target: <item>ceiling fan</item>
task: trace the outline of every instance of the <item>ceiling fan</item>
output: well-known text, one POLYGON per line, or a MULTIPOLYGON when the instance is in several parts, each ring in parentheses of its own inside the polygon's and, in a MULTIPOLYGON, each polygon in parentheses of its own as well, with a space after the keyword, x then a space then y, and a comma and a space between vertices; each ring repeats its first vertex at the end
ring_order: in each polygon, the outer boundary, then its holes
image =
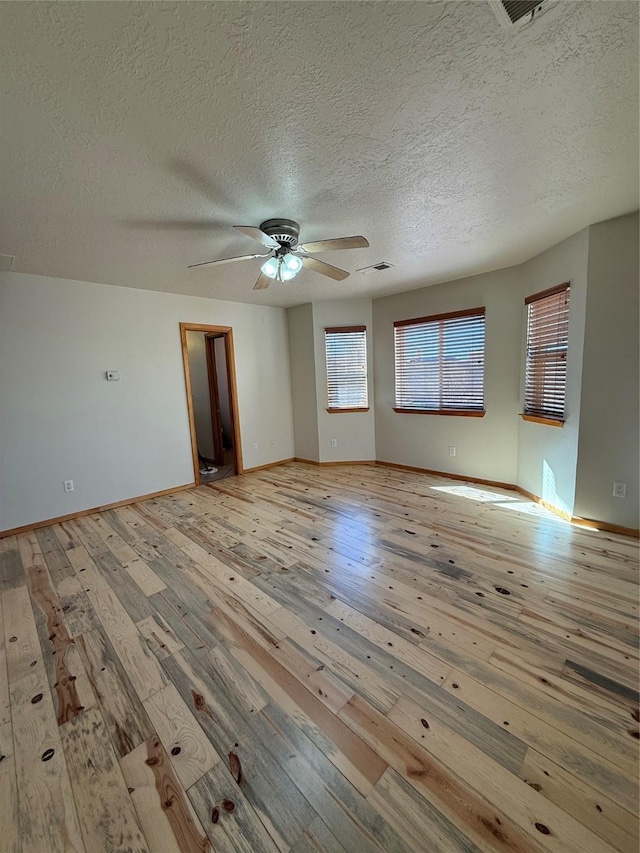
POLYGON ((338 281, 350 276, 348 272, 312 257, 312 253, 342 249, 361 248, 369 247, 369 242, 362 236, 346 237, 299 244, 298 239, 300 227, 296 221, 285 219, 271 219, 263 222, 259 227, 247 226, 232 226, 256 240, 270 251, 263 253, 257 253, 189 265, 189 269, 197 267, 261 258, 266 259, 261 268, 261 274, 254 286, 255 290, 267 288, 272 280, 284 282, 292 280, 303 267, 315 271, 338 281))

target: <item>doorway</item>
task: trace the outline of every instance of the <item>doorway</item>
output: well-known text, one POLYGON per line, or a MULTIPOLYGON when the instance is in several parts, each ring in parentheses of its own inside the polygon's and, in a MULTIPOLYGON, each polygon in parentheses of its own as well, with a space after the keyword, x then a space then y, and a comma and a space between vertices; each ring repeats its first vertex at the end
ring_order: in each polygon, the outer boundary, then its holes
POLYGON ((180 327, 194 470, 194 479, 197 485, 215 481, 243 472, 239 428, 233 335, 232 327, 228 327, 181 323, 180 327))

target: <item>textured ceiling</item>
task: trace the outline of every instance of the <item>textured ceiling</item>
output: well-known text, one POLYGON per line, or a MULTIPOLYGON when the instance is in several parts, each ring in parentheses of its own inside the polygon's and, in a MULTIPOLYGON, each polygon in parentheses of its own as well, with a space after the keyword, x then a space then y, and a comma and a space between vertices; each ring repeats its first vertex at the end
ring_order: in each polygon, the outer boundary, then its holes
POLYGON ((212 3, 0 2, 2 87, 0 251, 16 256, 17 271, 271 305, 288 305, 340 296, 380 295, 518 263, 589 224, 638 208, 638 4, 634 2, 561 2, 522 30, 502 30, 488 3, 473 2, 216 2, 212 3), (350 270, 387 260, 394 269, 337 283, 306 270, 292 283, 253 293, 260 261, 187 271, 187 264, 261 249, 230 225, 258 223, 276 215, 299 220, 305 241, 364 233, 372 248, 326 254, 320 257, 350 270))

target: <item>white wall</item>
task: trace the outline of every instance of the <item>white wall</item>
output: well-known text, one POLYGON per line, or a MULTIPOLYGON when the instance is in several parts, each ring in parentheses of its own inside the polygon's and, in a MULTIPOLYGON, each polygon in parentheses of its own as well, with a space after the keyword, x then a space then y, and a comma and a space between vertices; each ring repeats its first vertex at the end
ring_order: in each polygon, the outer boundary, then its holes
POLYGON ((372 302, 368 298, 317 302, 312 304, 317 398, 316 402, 317 410, 319 449, 319 462, 376 460, 374 403, 372 302), (363 325, 367 327, 367 347, 369 412, 328 413, 325 337, 325 327, 363 325), (337 441, 337 447, 331 447, 332 438, 337 441))
POLYGON ((377 456, 378 460, 509 483, 515 483, 517 460, 523 270, 520 266, 374 300, 373 305, 374 340, 375 414, 377 456), (394 321, 477 307, 486 307, 485 348, 485 414, 484 418, 395 413, 394 360, 394 321), (449 456, 448 446, 456 446, 456 457, 449 456))
POLYGON ((288 324, 291 371, 290 375, 293 407, 293 425, 295 442, 295 457, 319 462, 319 449, 314 341, 313 312, 311 302, 288 310, 288 324))
MULTIPOLYGON (((589 232, 587 228, 522 265, 524 277, 523 303, 524 297, 568 281, 571 285, 569 317, 565 422, 562 428, 539 424, 519 419, 517 484, 538 496, 562 512, 572 516, 574 506, 580 420, 580 404, 582 381, 582 365, 585 324, 589 232)), ((524 368, 526 352, 526 314, 522 303, 522 349, 519 368, 521 380, 521 401, 519 411, 523 412, 524 398, 524 368)))
POLYGON ((213 435, 207 362, 204 332, 188 331, 186 337, 190 371, 194 417, 196 429, 197 443, 200 454, 209 459, 213 459, 215 454, 213 442, 213 435))
POLYGON ((639 425, 639 307, 638 215, 634 214, 594 225, 590 227, 585 342, 584 349, 575 510, 576 515, 633 528, 639 527, 640 430, 639 425), (627 483, 626 499, 613 497, 613 482, 627 483))
POLYGON ((234 333, 241 436, 245 469, 294 456, 286 314, 285 310, 22 274, 1 273, 0 282, 0 529, 6 529, 193 482, 193 473, 179 330, 179 321, 233 326, 234 333), (108 369, 121 370, 121 382, 106 382, 104 372, 108 369), (75 491, 65 495, 62 480, 74 479, 75 491))

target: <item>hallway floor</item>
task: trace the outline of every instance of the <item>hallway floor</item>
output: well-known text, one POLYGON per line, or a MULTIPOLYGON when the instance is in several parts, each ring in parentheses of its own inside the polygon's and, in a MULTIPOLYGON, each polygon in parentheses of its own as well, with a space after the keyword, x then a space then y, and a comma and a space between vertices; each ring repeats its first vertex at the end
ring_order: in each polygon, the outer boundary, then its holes
POLYGON ((234 454, 232 449, 226 449, 224 452, 224 464, 221 466, 213 466, 218 469, 214 472, 204 474, 201 466, 201 484, 206 485, 235 475, 234 454))

